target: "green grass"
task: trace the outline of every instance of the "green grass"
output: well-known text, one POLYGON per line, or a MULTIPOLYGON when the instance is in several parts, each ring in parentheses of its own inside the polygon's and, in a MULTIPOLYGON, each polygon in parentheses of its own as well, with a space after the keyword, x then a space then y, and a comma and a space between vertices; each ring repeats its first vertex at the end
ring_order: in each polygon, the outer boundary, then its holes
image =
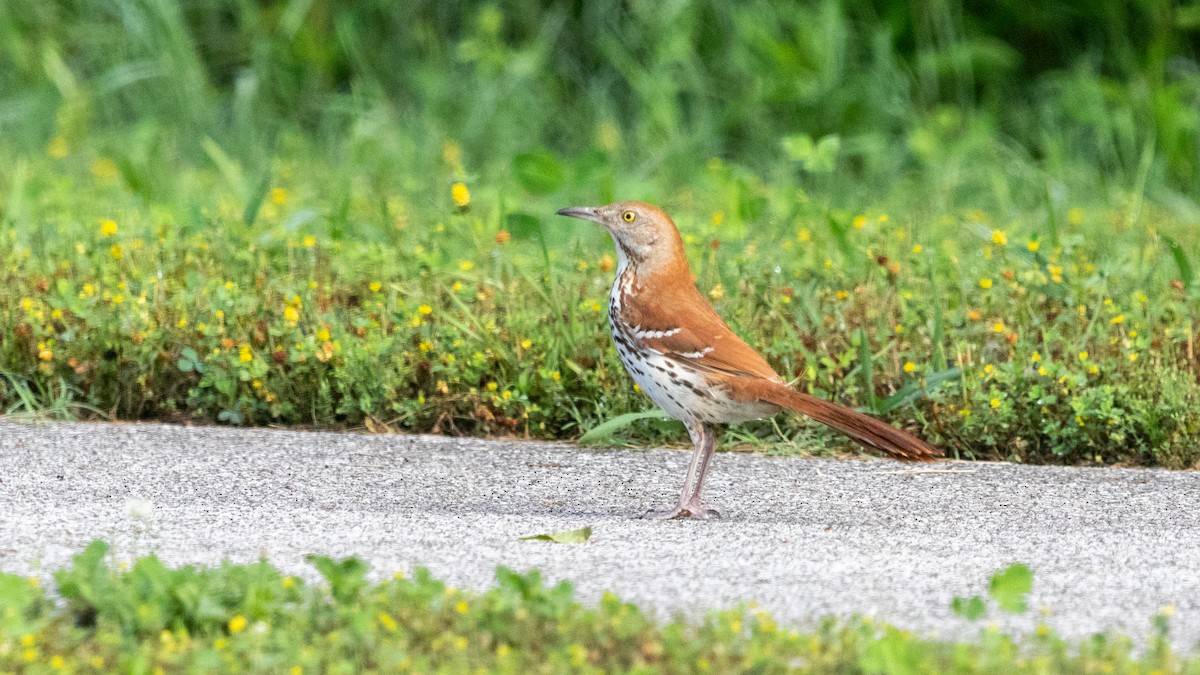
MULTIPOLYGON (((780 626, 767 613, 746 607, 711 613, 702 619, 661 621, 608 593, 595 605, 576 602, 571 584, 546 585, 536 571, 521 573, 498 567, 495 586, 481 594, 445 586, 423 569, 383 581, 368 581, 366 565, 357 559, 309 558, 324 579, 319 585, 281 574, 268 562, 170 569, 152 555, 113 570, 106 561, 107 546, 96 541, 55 575, 59 603, 34 579, 0 574, 0 672, 265 672, 276 673, 349 672, 741 672, 986 673, 1105 672, 1135 673, 1200 672, 1200 661, 1169 644, 1169 609, 1154 618, 1155 633, 1140 647, 1120 635, 1106 634, 1071 643, 1041 623, 1032 635, 1011 636, 992 626, 981 627, 977 638, 962 642, 933 639, 865 618, 815 620, 803 628, 780 626)), ((1022 612, 1033 581, 1028 568, 1016 564, 992 577, 987 597, 957 598, 953 607, 967 625, 993 612, 1022 612)))
MULTIPOLYGON (((615 14, 531 3, 198 3, 10 2, 0 12, 0 407, 18 413, 577 438, 607 421, 647 408, 610 349, 603 311, 614 256, 604 234, 550 214, 564 206, 638 197, 666 206, 682 227, 698 284, 733 326, 799 388, 873 411, 966 458, 1194 466, 1200 459, 1200 365, 1196 364, 1199 82, 1192 42, 1196 12, 1162 3, 1048 3, 1045 13, 1004 6, 986 15, 949 4, 818 2, 787 10, 769 2, 631 6, 615 14)), ((783 418, 730 430, 725 441, 810 449, 839 444, 838 436, 783 418)), ((677 425, 646 419, 616 431, 624 443, 684 439, 677 425)))

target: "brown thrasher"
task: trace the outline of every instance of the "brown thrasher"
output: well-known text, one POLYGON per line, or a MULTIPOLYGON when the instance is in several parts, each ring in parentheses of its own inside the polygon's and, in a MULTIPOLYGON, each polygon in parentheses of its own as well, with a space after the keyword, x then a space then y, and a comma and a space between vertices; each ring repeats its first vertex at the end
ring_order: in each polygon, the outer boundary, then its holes
POLYGON ((942 453, 923 441, 878 420, 845 407, 790 389, 764 358, 734 334, 694 286, 679 231, 667 213, 643 202, 627 201, 600 207, 576 207, 561 209, 556 214, 598 222, 607 229, 616 245, 619 260, 609 302, 610 327, 620 358, 636 383, 667 415, 684 422, 695 447, 678 505, 674 509, 650 512, 645 515, 663 518, 706 517, 720 515, 700 505, 701 488, 715 447, 714 424, 739 422, 773 416, 783 408, 792 409, 851 436, 858 443, 904 461, 931 461, 942 453))

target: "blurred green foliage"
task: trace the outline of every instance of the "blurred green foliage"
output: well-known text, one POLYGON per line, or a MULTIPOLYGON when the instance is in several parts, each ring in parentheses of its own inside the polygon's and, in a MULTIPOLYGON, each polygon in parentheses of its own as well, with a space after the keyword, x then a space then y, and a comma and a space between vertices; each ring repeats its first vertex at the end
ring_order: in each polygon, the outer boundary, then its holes
MULTIPOLYGON (((1103 633, 1081 641, 1067 641, 1042 621, 1030 635, 1008 634, 995 626, 981 627, 976 638, 959 642, 920 635, 865 617, 824 617, 800 628, 779 625, 768 613, 744 607, 712 612, 699 619, 656 620, 651 612, 606 593, 598 602, 580 604, 570 583, 548 584, 538 572, 496 568, 495 585, 482 593, 452 588, 418 567, 410 577, 398 572, 389 579, 368 578, 368 564, 354 558, 307 557, 321 575, 318 584, 281 573, 269 562, 169 568, 153 554, 113 568, 108 546, 96 540, 55 575, 57 599, 36 579, 0 573, 0 669, 24 673, 192 672, 349 673, 363 672, 616 673, 838 672, 911 674, 926 673, 1198 673, 1197 656, 1175 649, 1168 638, 1171 606, 1153 618, 1153 633, 1138 644, 1119 634, 1103 633)), ((998 606, 1022 613, 1032 581, 1030 569, 1015 564, 993 576, 989 595, 998 606)), ((954 610, 972 622, 987 612, 983 598, 975 596, 968 601, 956 597, 954 610)))
POLYGON ((613 123, 639 153, 626 161, 685 180, 696 164, 715 154, 764 171, 780 157, 779 139, 792 134, 841 137, 840 175, 879 184, 941 158, 943 142, 967 142, 970 154, 1017 153, 1056 175, 1088 167, 1112 180, 1133 181, 1148 151, 1150 168, 1172 187, 1196 194, 1200 156, 1200 9, 1166 0, 1119 0, 974 3, 945 0, 917 3, 874 0, 631 2, 308 0, 275 1, 11 0, 0 7, 0 127, 10 139, 44 139, 58 131, 70 140, 96 130, 152 121, 176 131, 192 152, 206 134, 248 159, 271 145, 281 128, 296 126, 322 138, 393 136, 418 156, 436 154, 440 137, 453 136, 470 155, 502 164, 515 153, 545 146, 569 156, 593 147, 598 127, 613 123))

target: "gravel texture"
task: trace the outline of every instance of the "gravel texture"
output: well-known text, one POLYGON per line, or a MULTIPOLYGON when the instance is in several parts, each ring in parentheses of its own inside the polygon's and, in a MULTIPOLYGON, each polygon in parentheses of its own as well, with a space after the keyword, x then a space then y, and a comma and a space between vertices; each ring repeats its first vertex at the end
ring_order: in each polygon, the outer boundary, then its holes
POLYGON ((866 614, 924 634, 967 638, 981 629, 954 616, 948 606, 954 596, 985 592, 989 575, 1010 562, 1025 562, 1035 571, 1030 614, 1017 618, 988 615, 1004 627, 1026 632, 1042 619, 1069 638, 1111 628, 1141 640, 1161 606, 1175 605, 1171 637, 1181 647, 1200 642, 1200 472, 1019 466, 989 463, 945 463, 916 467, 885 461, 793 459, 721 452, 716 458, 705 493, 707 505, 723 512, 721 520, 656 522, 636 518, 645 508, 669 506, 676 497, 689 454, 681 451, 589 451, 552 443, 134 424, 31 424, 0 420, 0 571, 47 576, 96 537, 110 541, 119 560, 152 551, 171 564, 267 558, 286 571, 313 577, 304 554, 359 555, 380 575, 423 565, 454 586, 485 588, 497 565, 541 569, 550 580, 569 579, 586 602, 609 590, 667 616, 755 602, 781 621, 804 627, 822 615, 866 614), (593 526, 586 545, 518 541, 519 536, 593 526))

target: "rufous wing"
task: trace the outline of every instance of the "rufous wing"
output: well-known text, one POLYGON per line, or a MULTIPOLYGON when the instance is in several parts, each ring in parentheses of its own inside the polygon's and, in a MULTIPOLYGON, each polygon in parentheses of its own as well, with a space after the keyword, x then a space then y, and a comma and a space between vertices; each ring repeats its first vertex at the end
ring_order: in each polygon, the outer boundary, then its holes
POLYGON ((683 288, 665 289, 657 293, 647 289, 638 294, 634 302, 624 303, 621 314, 622 319, 646 346, 697 369, 737 376, 748 376, 776 381, 783 381, 765 359, 733 332, 691 284, 683 288))

